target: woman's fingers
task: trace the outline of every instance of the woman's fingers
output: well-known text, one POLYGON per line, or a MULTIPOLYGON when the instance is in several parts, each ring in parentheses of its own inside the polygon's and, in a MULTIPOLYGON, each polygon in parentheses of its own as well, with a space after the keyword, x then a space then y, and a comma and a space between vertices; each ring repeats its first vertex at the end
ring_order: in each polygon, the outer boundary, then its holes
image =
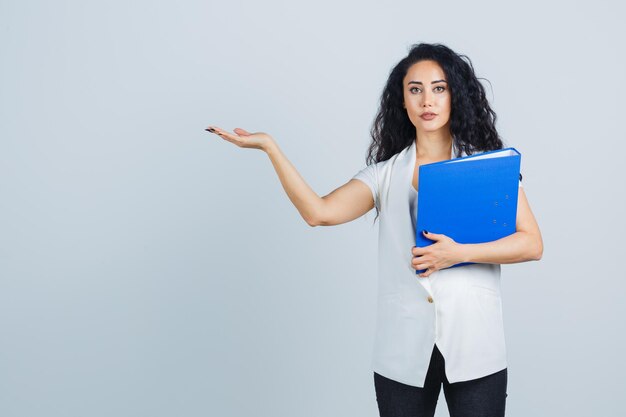
POLYGON ((220 135, 222 130, 214 126, 208 126, 205 130, 211 133, 217 134, 220 135))
POLYGON ((420 257, 421 256, 417 256, 412 259, 412 267, 417 271, 426 270, 418 275, 422 277, 427 277, 431 274, 436 271, 436 267, 432 260, 425 260, 420 257))
POLYGON ((243 144, 242 139, 238 136, 225 131, 220 131, 219 135, 230 142, 234 143, 240 146, 243 144))
POLYGON ((419 264, 414 266, 414 269, 419 270, 429 269, 433 268, 433 265, 427 264, 419 264))
POLYGON ((422 257, 414 257, 412 260, 412 267, 417 270, 427 269, 428 268, 432 265, 432 261, 423 259, 420 258, 422 257))
POLYGON ((226 140, 233 143, 237 144, 237 145, 242 147, 243 143, 241 140, 240 136, 236 135, 234 135, 220 128, 213 126, 209 126, 206 130, 212 133, 214 133, 226 140))
POLYGON ((429 247, 418 247, 414 246, 411 251, 414 256, 419 256, 423 255, 427 253, 429 249, 429 247))
POLYGON ((204 130, 206 130, 212 133, 216 134, 220 136, 227 134, 227 132, 215 126, 209 126, 209 127, 204 130))
POLYGON ((428 270, 423 273, 419 274, 420 277, 429 277, 429 276, 433 271, 429 269, 430 270, 428 270))
POLYGON ((265 133, 261 132, 252 133, 245 130, 246 129, 238 128, 234 129, 234 134, 224 130, 215 126, 209 126, 206 130, 217 135, 226 140, 240 147, 261 149, 271 141, 271 137, 265 133))

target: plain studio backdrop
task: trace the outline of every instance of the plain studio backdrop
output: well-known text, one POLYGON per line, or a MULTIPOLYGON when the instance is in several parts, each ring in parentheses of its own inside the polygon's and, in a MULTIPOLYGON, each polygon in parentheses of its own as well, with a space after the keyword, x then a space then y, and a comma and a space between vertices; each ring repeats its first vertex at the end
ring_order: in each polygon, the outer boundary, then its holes
MULTIPOLYGON (((288 199, 265 153, 237 147, 204 130, 210 123, 231 131, 237 127, 271 134, 311 187, 321 196, 331 192, 364 167, 370 129, 389 70, 418 42, 440 42, 470 57, 486 87, 504 143, 521 151, 524 188, 543 233, 545 249, 542 261, 502 266, 503 303, 509 366, 507 416, 611 416, 621 413, 625 371, 624 170, 625 34, 622 8, 615 2, 455 2, 316 2, 0 1, 0 413, 3 417, 56 416, 378 416, 370 361, 376 310, 377 225, 372 225, 375 212, 339 227, 308 227, 288 199)), ((442 393, 436 415, 448 415, 442 393)))

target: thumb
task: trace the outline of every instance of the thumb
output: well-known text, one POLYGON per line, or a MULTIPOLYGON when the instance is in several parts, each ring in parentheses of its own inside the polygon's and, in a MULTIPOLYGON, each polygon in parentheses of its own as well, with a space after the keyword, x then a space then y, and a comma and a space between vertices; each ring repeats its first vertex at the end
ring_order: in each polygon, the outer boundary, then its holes
POLYGON ((240 136, 247 136, 251 135, 251 133, 241 128, 235 128, 233 132, 240 136))
POLYGON ((432 233, 425 230, 423 231, 423 235, 429 239, 434 240, 438 240, 442 239, 444 235, 432 233))

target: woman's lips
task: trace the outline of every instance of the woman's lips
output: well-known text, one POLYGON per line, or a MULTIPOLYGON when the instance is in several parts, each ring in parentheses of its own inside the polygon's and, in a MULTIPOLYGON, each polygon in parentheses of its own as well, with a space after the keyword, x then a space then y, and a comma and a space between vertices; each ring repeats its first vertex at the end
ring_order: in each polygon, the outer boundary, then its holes
POLYGON ((436 116, 436 114, 432 113, 425 113, 420 116, 420 117, 425 120, 431 120, 435 118, 436 116))

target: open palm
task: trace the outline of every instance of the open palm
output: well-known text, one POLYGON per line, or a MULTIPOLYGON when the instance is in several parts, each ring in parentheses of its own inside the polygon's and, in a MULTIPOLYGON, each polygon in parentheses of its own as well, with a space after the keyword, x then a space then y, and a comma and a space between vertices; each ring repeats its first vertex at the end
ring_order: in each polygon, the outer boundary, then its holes
POLYGON ((263 132, 256 132, 252 133, 240 128, 234 128, 234 133, 230 133, 220 128, 213 126, 209 126, 206 130, 217 135, 226 140, 240 147, 247 148, 264 149, 268 144, 272 142, 273 138, 269 135, 263 132))

